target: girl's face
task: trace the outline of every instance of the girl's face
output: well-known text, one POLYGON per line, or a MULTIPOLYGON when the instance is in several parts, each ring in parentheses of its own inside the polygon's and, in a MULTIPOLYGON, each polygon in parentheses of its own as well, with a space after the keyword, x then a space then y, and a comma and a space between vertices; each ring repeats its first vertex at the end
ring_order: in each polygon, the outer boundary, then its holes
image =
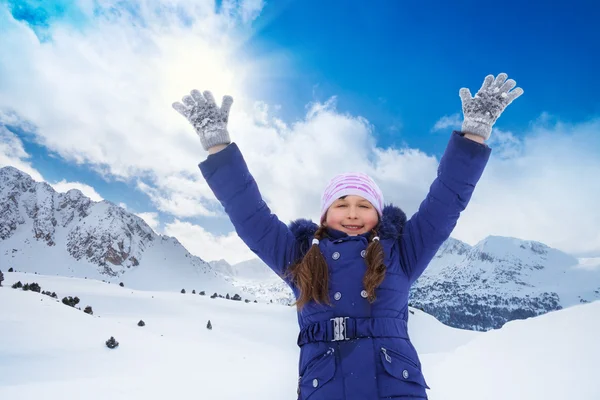
POLYGON ((349 195, 338 199, 330 206, 326 213, 325 222, 326 226, 343 232, 351 236, 359 235, 370 231, 379 223, 379 217, 377 211, 370 202, 359 196, 353 195, 349 195))

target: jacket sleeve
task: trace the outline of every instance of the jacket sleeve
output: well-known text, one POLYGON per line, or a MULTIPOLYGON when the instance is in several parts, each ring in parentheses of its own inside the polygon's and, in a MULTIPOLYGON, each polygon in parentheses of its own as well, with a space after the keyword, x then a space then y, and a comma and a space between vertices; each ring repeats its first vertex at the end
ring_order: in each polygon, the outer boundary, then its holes
POLYGON ((246 163, 237 145, 234 142, 219 152, 208 156, 206 160, 198 165, 209 186, 229 217, 238 235, 252 251, 276 273, 281 277, 291 263, 295 261, 296 250, 296 240, 291 230, 274 215, 262 198, 256 182, 250 173, 246 163))
POLYGON ((450 140, 438 167, 437 176, 430 187, 429 192, 417 211, 405 224, 400 240, 400 250, 403 268, 408 277, 411 284, 420 276, 445 240, 449 237, 455 226, 460 214, 466 207, 471 197, 475 187, 482 174, 492 150, 487 146, 465 138, 462 133, 454 131, 451 136, 450 140))

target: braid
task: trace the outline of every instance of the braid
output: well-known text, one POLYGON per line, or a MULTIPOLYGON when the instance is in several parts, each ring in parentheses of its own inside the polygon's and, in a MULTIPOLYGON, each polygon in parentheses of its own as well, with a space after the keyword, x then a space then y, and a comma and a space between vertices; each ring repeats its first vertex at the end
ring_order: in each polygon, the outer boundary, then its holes
MULTIPOLYGON (((328 292, 328 282, 329 274, 326 261, 317 244, 311 244, 303 259, 290 267, 287 274, 291 277, 291 281, 295 283, 300 292, 300 296, 295 303, 299 309, 312 300, 319 304, 326 304, 331 305, 328 292)), ((326 227, 321 225, 314 234, 314 238, 320 240, 326 235, 326 227)))
POLYGON ((376 300, 375 290, 383 281, 385 277, 386 267, 384 264, 384 252, 378 236, 377 231, 373 229, 370 235, 369 242, 370 242, 366 250, 365 261, 367 265, 367 269, 363 278, 363 284, 367 293, 367 298, 371 304, 376 300))

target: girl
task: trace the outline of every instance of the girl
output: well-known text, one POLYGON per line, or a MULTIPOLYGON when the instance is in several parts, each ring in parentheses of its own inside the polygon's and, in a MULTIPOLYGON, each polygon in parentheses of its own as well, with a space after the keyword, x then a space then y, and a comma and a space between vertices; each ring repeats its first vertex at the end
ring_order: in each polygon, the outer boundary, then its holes
POLYGON ((460 90, 464 120, 461 132, 453 132, 438 168, 438 175, 416 213, 408 220, 400 209, 391 205, 384 206, 383 194, 375 182, 365 174, 342 174, 333 178, 323 192, 319 225, 301 218, 287 226, 276 217, 265 203, 237 145, 231 142, 227 128, 228 116, 233 99, 225 95, 220 109, 210 92, 194 90, 179 103, 172 104, 193 125, 209 155, 198 167, 230 219, 240 237, 256 255, 289 284, 295 294, 300 331, 297 342, 300 347, 298 398, 314 400, 352 400, 401 398, 406 399, 427 398, 425 381, 418 355, 409 338, 407 330, 409 287, 422 273, 441 245, 449 236, 468 202, 492 151, 483 142, 489 138, 494 123, 507 106, 524 92, 504 73, 495 77, 488 75, 474 98, 466 87, 460 90))

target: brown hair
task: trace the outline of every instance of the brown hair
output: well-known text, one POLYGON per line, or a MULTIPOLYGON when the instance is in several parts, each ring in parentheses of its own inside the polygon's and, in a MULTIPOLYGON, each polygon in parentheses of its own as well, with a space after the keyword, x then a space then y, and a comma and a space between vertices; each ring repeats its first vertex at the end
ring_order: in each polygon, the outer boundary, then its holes
MULTIPOLYGON (((312 300, 319 304, 326 304, 331 305, 328 292, 329 283, 328 280, 329 275, 327 263, 317 244, 312 244, 303 258, 288 269, 286 273, 299 289, 300 296, 295 303, 300 310, 305 305, 312 300)), ((367 293, 367 299, 371 304, 376 300, 375 289, 381 284, 385 277, 386 266, 384 264, 384 255, 383 248, 378 238, 374 240, 377 236, 377 232, 374 228, 371 232, 369 239, 369 244, 366 250, 365 260, 367 268, 363 278, 363 284, 367 293)), ((317 230, 314 235, 316 239, 320 240, 327 236, 326 227, 322 224, 317 230)))

